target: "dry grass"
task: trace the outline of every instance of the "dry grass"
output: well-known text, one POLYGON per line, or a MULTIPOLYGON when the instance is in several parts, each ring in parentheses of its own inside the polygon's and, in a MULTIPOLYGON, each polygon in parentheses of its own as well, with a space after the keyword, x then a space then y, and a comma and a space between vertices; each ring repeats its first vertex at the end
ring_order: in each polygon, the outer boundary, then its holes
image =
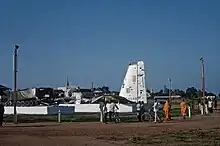
POLYGON ((177 120, 161 123, 156 124, 152 123, 133 123, 111 124, 89 123, 65 123, 61 124, 53 123, 44 123, 20 124, 16 126, 10 125, 4 125, 4 127, 0 128, 0 145, 9 146, 13 145, 28 146, 32 145, 33 146, 44 145, 51 146, 58 145, 56 146, 63 145, 61 146, 69 145, 84 146, 82 145, 101 146, 115 146, 120 145, 131 146, 135 145, 166 146, 190 145, 197 146, 207 145, 208 146, 216 146, 220 145, 220 127, 219 123, 220 119, 220 116, 199 116, 189 120, 177 120))
POLYGON ((182 131, 169 133, 163 133, 155 135, 150 135, 138 137, 134 137, 130 139, 130 143, 132 143, 136 145, 148 145, 157 146, 161 145, 178 146, 186 145, 197 146, 215 146, 220 145, 220 129, 218 128, 214 129, 208 130, 195 129, 197 130, 182 131))

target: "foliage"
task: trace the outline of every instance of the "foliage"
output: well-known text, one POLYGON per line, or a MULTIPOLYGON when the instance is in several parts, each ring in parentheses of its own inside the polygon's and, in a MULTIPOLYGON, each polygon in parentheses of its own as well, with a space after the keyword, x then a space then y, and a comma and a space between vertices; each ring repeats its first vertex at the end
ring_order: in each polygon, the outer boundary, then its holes
MULTIPOLYGON (((202 98, 203 93, 202 95, 202 91, 194 87, 188 87, 185 91, 180 89, 175 89, 171 90, 171 95, 178 95, 182 97, 182 98, 186 98, 191 100, 200 98, 201 96, 202 98)), ((169 96, 169 88, 168 90, 165 86, 163 90, 162 89, 158 92, 153 93, 154 96, 169 96)), ((205 96, 216 96, 218 95, 213 94, 215 93, 205 91, 205 96)), ((218 97, 220 97, 220 92, 218 96, 218 97)))

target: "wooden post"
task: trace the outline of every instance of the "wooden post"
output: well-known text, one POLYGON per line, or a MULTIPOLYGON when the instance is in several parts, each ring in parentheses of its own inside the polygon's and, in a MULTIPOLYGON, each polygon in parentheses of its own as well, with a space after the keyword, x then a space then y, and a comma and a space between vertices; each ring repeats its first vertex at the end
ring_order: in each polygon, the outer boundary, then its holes
POLYGON ((202 72, 202 91, 203 95, 202 95, 204 99, 205 97, 205 81, 204 68, 204 58, 202 57, 199 59, 201 60, 202 72))
POLYGON ((58 113, 58 123, 61 123, 61 112, 59 108, 58 113))
POLYGON ((189 120, 191 117, 191 108, 192 107, 188 106, 188 112, 189 120))
POLYGON ((18 45, 15 45, 14 52, 14 67, 13 65, 14 71, 14 95, 13 99, 14 111, 14 119, 13 117, 14 124, 17 124, 17 112, 16 108, 17 100, 17 51, 19 47, 18 45))

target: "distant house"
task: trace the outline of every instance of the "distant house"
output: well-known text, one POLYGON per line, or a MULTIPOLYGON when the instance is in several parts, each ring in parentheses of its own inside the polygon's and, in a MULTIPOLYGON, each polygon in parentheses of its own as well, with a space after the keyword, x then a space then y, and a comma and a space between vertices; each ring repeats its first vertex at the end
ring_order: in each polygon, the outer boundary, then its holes
POLYGON ((82 98, 84 98, 91 99, 93 96, 94 95, 91 89, 77 89, 74 91, 72 92, 81 93, 82 94, 82 98))

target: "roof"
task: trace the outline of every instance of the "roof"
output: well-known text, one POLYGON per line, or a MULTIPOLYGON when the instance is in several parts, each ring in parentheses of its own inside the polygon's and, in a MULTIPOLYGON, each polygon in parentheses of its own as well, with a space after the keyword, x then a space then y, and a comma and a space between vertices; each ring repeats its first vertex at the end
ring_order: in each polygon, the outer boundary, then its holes
MULTIPOLYGON (((168 96, 156 96, 153 98, 162 99, 166 99, 170 97, 168 96)), ((171 96, 172 99, 177 98, 181 98, 181 96, 177 95, 175 96, 171 96)))
POLYGON ((3 85, 0 85, 0 89, 2 89, 6 90, 10 89, 10 88, 3 85))
POLYGON ((100 101, 101 99, 110 100, 119 101, 119 103, 123 103, 121 104, 126 103, 132 103, 134 102, 130 101, 127 99, 123 97, 116 95, 102 95, 102 96, 95 98, 92 100, 92 103, 96 103, 100 101))

